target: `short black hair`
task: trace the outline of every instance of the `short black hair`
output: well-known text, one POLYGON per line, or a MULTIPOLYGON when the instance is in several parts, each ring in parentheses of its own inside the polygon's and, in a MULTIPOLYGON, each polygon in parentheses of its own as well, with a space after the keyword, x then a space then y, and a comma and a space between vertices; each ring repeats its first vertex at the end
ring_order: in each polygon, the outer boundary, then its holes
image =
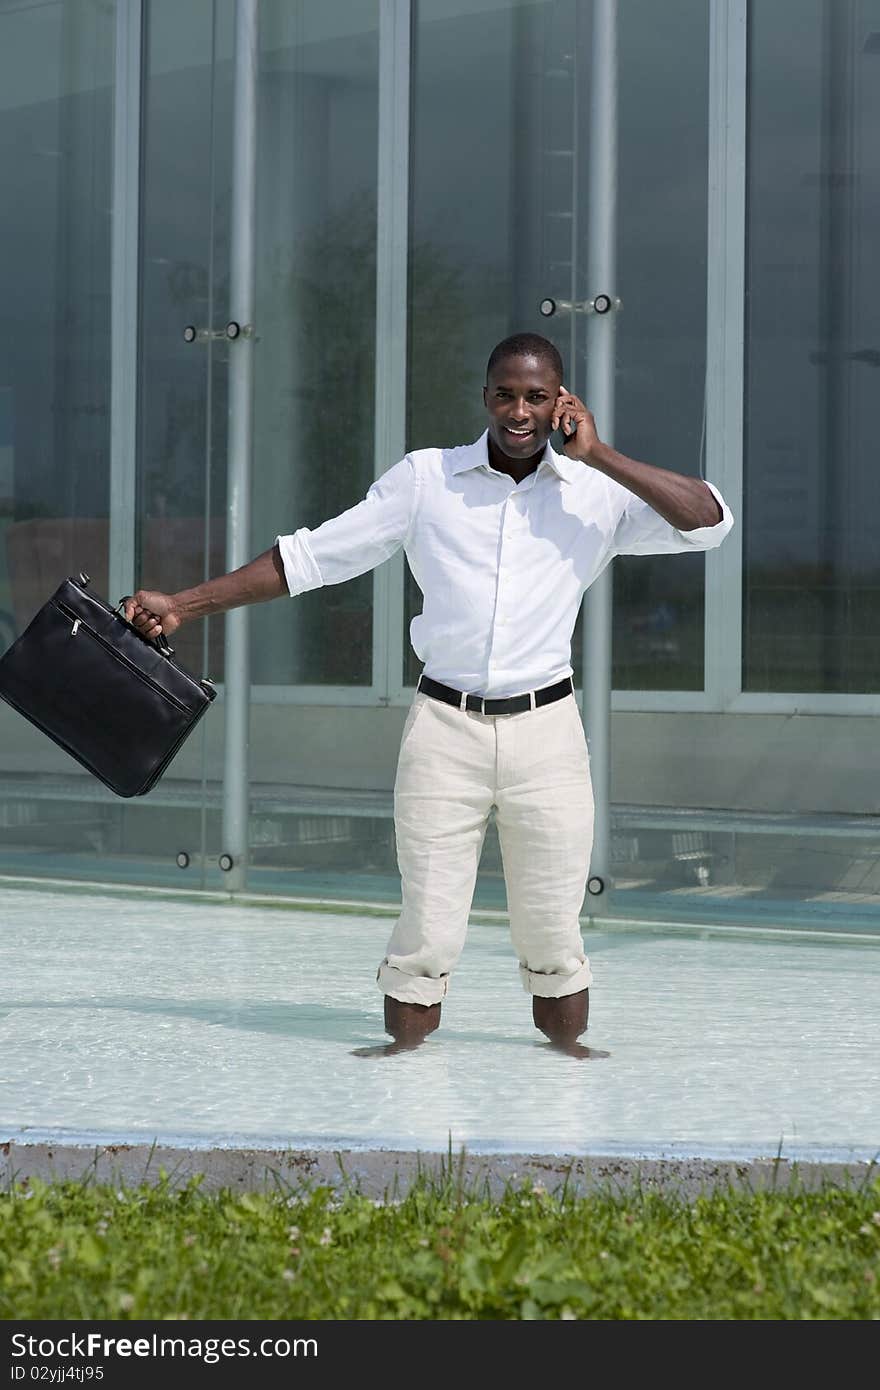
POLYGON ((533 357, 551 369, 558 375, 561 382, 564 377, 564 368, 560 353, 552 342, 540 335, 533 333, 522 333, 507 337, 495 346, 489 357, 486 369, 486 381, 498 363, 510 357, 533 357))

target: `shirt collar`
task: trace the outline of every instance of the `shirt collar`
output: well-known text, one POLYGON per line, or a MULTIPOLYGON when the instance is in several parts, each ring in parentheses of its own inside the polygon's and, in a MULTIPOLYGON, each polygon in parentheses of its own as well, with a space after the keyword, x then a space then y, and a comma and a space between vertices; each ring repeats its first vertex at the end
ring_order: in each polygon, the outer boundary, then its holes
MULTIPOLYGON (((488 451, 488 429, 474 443, 463 448, 459 457, 452 465, 452 473, 457 474, 483 466, 490 466, 488 451)), ((541 462, 550 466, 564 482, 573 482, 583 469, 584 465, 556 452, 548 441, 541 462)))

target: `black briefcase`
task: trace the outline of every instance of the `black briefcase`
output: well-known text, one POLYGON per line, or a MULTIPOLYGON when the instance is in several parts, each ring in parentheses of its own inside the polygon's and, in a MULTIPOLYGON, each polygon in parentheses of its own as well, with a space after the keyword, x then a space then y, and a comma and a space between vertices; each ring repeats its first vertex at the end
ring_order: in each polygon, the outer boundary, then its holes
POLYGON ((122 798, 143 795, 154 786, 217 694, 209 680, 196 680, 173 660, 173 650, 162 636, 156 642, 143 638, 121 613, 89 590, 86 574, 63 582, 0 660, 0 696, 122 798))

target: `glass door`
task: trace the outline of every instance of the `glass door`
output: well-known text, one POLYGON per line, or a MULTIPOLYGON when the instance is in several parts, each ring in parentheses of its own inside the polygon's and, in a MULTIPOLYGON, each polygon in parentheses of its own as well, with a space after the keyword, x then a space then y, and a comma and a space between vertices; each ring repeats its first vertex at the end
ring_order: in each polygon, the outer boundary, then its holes
MULTIPOLYGON (((509 3, 418 0, 414 30, 412 194, 409 319, 408 447, 472 439, 484 428, 481 394, 485 361, 494 343, 511 332, 535 331, 553 340, 563 356, 570 389, 584 394, 588 381, 586 301, 601 288, 588 283, 591 104, 592 0, 513 0, 509 3)), ((617 321, 615 446, 657 465, 696 474, 702 465, 706 347, 708 18, 703 0, 678 0, 665 6, 660 27, 651 0, 631 0, 617 7, 617 280, 622 305, 617 321)), ((621 559, 615 565, 613 683, 616 690, 703 690, 703 556, 621 559)), ((414 684, 419 664, 405 645, 405 684, 414 684)), ((412 579, 407 582, 407 622, 421 604, 412 579)), ((581 670, 579 621, 573 662, 579 682, 581 670)))
MULTIPOLYGON (((233 345, 228 336, 230 205, 232 159, 234 0, 195 0, 183 7, 170 0, 149 0, 144 13, 140 301, 136 513, 136 584, 173 593, 226 570, 226 500, 229 358, 233 345)), ((221 850, 224 703, 218 699, 147 801, 131 811, 131 836, 160 876, 186 887, 220 886, 223 876, 218 861, 221 850)), ((196 677, 207 676, 222 686, 224 675, 224 627, 222 618, 185 625, 172 639, 177 659, 196 677)))
MULTIPOLYGON (((113 6, 93 3, 72 6, 59 0, 0 0, 0 171, 5 209, 0 224, 0 290, 4 327, 0 345, 0 656, 24 629, 62 581, 86 569, 97 591, 108 592, 109 538, 113 152, 116 23, 113 6)), ((69 879, 112 878, 120 831, 119 800, 9 705, 0 700, 0 873, 69 879)))
MULTIPOLYGON (((703 465, 706 348, 708 19, 703 0, 677 0, 665 6, 660 27, 650 0, 630 0, 616 8, 616 147, 612 154, 617 186, 616 285, 591 284, 591 190, 595 114, 592 105, 595 5, 589 0, 470 0, 420 0, 414 11, 409 316, 408 446, 419 447, 473 440, 486 424, 481 395, 488 353, 507 334, 536 331, 551 339, 563 355, 567 385, 596 409, 599 434, 633 457, 696 476, 703 465), (589 398, 590 300, 603 289, 617 295, 613 422, 589 398)), ((704 682, 704 556, 618 558, 614 565, 613 684, 617 691, 702 691, 704 682)), ((479 882, 486 906, 501 898, 500 862, 489 836, 479 882)), ((575 630, 572 658, 578 686, 584 667, 581 617, 575 630)), ((420 666, 404 638, 404 686, 414 686, 420 666)), ((421 610, 421 595, 407 575, 405 622, 421 610)))
MULTIPOLYGON (((150 0, 145 11, 137 528, 139 584, 171 591, 194 585, 270 548, 278 534, 318 524, 360 501, 374 479, 374 441, 378 68, 378 5, 336 1, 292 6, 279 0, 199 0, 182 8, 170 0, 150 0), (242 276, 253 282, 253 321, 233 324, 242 276), (245 527, 242 553, 232 561, 231 528, 245 527), (252 378, 242 385, 242 354, 251 353, 252 378)), ((351 704, 375 704, 372 574, 349 583, 187 626, 176 637, 177 656, 192 672, 216 680, 222 695, 138 819, 162 863, 188 855, 187 884, 284 892, 329 855, 343 871, 360 863, 363 823, 338 816, 331 796, 323 816, 305 813, 303 789, 357 785, 339 737, 351 704), (243 643, 229 647, 224 631, 233 622, 243 643)))

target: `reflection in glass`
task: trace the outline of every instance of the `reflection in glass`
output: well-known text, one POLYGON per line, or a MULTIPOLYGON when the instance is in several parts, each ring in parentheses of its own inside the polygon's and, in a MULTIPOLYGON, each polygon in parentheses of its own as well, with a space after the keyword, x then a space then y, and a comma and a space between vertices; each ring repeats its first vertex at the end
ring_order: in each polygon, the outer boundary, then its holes
MULTIPOLYGON (((185 342, 184 328, 210 329, 227 321, 232 120, 232 1, 197 0, 184 9, 168 0, 152 0, 148 12, 143 133, 142 250, 138 487, 139 585, 175 593, 225 570, 225 520, 228 344, 221 340, 185 342)), ((216 622, 185 625, 174 642, 179 660, 192 671, 223 680, 224 624, 216 622)))
MULTIPOLYGON (((257 114, 257 273, 252 550, 256 555, 271 546, 278 532, 316 525, 360 501, 373 480, 376 176, 378 32, 376 4, 326 3, 294 6, 267 0, 260 6, 259 108, 257 114)), ((174 591, 225 571, 225 518, 229 343, 221 337, 184 341, 186 324, 214 333, 228 321, 233 90, 234 3, 195 0, 184 9, 168 0, 152 0, 149 9, 148 87, 145 105, 140 507, 141 583, 174 591)), ((257 684, 370 684, 372 675, 372 576, 304 595, 285 609, 252 610, 252 679, 257 684)), ((209 622, 206 657, 201 623, 181 630, 180 658, 223 680, 223 623, 209 622)))
MULTIPOLYGON (((422 0, 417 11, 414 65, 408 412, 408 447, 462 443, 485 427, 481 396, 486 358, 494 344, 509 333, 533 330, 551 338, 563 354, 570 390, 586 392, 585 319, 566 311, 544 318, 538 308, 545 296, 580 303, 602 288, 587 284, 587 212, 591 4, 571 0, 462 6, 449 0, 422 0)), ((698 474, 701 466, 705 364, 708 18, 703 0, 678 0, 665 6, 662 26, 648 0, 632 1, 619 10, 619 290, 625 305, 619 321, 615 443, 623 452, 675 471, 698 474)), ((614 685, 624 688, 703 688, 703 557, 619 559, 615 567, 614 685)), ((406 623, 420 610, 420 594, 407 574, 406 623)), ((421 668, 406 641, 405 680, 414 684, 421 668)), ((573 664, 580 679, 580 620, 573 646, 573 664)))
MULTIPOLYGON (((258 150, 257 348, 256 352, 253 547, 256 554, 272 544, 277 533, 318 525, 361 501, 373 481, 378 70, 378 4, 335 1, 292 6, 284 0, 265 0, 261 7, 261 60, 258 150)), ((284 609, 253 611, 253 680, 259 684, 370 685, 372 681, 372 574, 302 595, 284 609)))
POLYGON ((880 688, 880 570, 876 537, 876 403, 880 345, 880 265, 877 230, 880 190, 877 132, 880 115, 880 6, 875 0, 779 0, 773 5, 754 6, 750 30, 745 477, 744 689, 759 691, 877 692, 880 688))
POLYGON ((90 3, 75 8, 61 3, 23 3, 0 11, 0 181, 6 213, 0 221, 0 298, 5 328, 0 340, 0 650, 21 630, 63 577, 86 568, 100 592, 106 592, 109 547, 110 255, 112 184, 114 22, 104 6, 90 3))
MULTIPOLYGON (((0 342, 0 654, 65 577, 86 569, 99 593, 107 593, 109 548, 111 261, 115 32, 114 7, 85 0, 78 4, 21 1, 0 5, 0 174, 4 211, 0 224, 0 301, 4 313, 0 342)), ((0 870, 69 876, 94 876, 94 850, 113 847, 118 823, 114 807, 96 802, 94 783, 70 757, 0 701, 0 870)))

